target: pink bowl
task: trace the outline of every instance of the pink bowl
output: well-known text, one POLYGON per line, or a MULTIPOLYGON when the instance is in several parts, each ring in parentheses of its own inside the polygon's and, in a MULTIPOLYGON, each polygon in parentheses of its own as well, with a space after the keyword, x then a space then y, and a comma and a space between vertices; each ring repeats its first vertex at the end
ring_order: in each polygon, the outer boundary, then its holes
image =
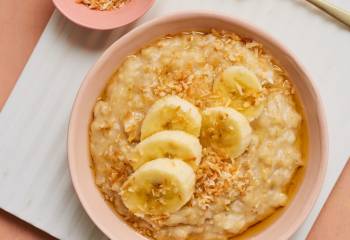
POLYGON ((150 8, 153 4, 155 0, 132 0, 120 8, 115 10, 107 11, 91 10, 85 5, 76 3, 76 0, 53 0, 54 3, 57 9, 70 20, 77 24, 88 28, 100 30, 105 30, 114 29, 128 24, 136 20, 145 14, 150 8))
POLYGON ((69 129, 68 144, 69 165, 74 186, 80 200, 87 213, 99 228, 110 238, 120 240, 131 239, 136 240, 147 239, 137 233, 115 214, 104 201, 96 186, 89 166, 90 156, 88 144, 88 128, 94 104, 107 82, 118 66, 122 63, 126 56, 133 53, 154 39, 164 35, 192 30, 208 30, 214 28, 232 31, 244 37, 250 38, 262 43, 268 52, 274 56, 288 73, 297 91, 304 110, 308 128, 309 141, 308 150, 308 163, 303 180, 294 198, 280 217, 265 229, 256 234, 253 238, 258 240, 275 239, 285 240, 291 236, 303 222, 312 208, 320 191, 325 174, 328 152, 328 138, 326 132, 326 126, 324 114, 319 96, 310 78, 287 49, 258 29, 236 19, 215 14, 194 12, 177 14, 156 19, 135 29, 113 44, 101 57, 87 75, 80 89, 72 111, 69 129))

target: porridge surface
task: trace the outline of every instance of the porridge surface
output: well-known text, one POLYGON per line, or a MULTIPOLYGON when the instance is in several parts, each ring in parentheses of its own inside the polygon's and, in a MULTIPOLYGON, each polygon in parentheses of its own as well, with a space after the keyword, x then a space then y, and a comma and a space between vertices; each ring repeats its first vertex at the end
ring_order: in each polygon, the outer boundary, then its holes
POLYGON ((138 231, 147 236, 160 240, 211 239, 227 239, 245 231, 249 227, 273 214, 277 208, 285 206, 288 201, 288 187, 297 169, 303 165, 302 147, 303 141, 300 136, 302 118, 297 106, 293 89, 282 69, 275 64, 259 43, 241 38, 232 33, 211 31, 211 33, 190 32, 162 38, 152 43, 135 54, 128 57, 113 76, 105 90, 96 103, 90 128, 90 146, 96 183, 104 197, 125 220, 138 231), (231 107, 242 113, 249 119, 252 130, 251 142, 243 154, 234 159, 209 147, 203 147, 201 163, 195 172, 196 178, 194 193, 190 201, 177 212, 159 216, 135 216, 124 205, 120 197, 121 186, 134 171, 130 164, 134 148, 140 141, 140 130, 142 122, 148 110, 155 101, 167 95, 176 95, 190 102, 202 112, 205 108, 220 106, 231 107), (257 76, 262 86, 262 91, 255 93, 234 95, 228 98, 213 91, 214 82, 218 80, 226 68, 234 65, 244 66, 257 76))

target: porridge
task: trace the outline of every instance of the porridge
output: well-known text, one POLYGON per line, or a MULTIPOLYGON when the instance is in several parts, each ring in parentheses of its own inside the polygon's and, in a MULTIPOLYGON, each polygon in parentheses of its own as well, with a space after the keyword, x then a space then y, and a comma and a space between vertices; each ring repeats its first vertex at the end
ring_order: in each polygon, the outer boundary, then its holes
POLYGON ((209 33, 186 32, 161 38, 132 55, 128 56, 112 77, 103 93, 96 103, 90 128, 90 147, 96 184, 106 200, 119 215, 141 234, 157 240, 176 240, 199 239, 207 240, 228 239, 244 232, 253 225, 265 219, 289 202, 288 190, 296 172, 304 163, 302 150, 305 143, 302 134, 303 119, 293 88, 286 74, 264 50, 261 44, 228 32, 213 30, 209 33))

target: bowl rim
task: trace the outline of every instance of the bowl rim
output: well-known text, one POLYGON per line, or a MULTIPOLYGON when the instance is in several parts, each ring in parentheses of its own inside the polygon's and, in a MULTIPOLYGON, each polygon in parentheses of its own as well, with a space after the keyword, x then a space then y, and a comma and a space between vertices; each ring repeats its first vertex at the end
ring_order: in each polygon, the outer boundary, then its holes
POLYGON ((318 115, 317 122, 320 127, 320 165, 314 187, 310 193, 312 196, 308 198, 307 205, 299 215, 300 217, 289 226, 287 230, 278 239, 289 239, 305 221, 309 214, 312 210, 319 196, 325 179, 328 161, 329 145, 328 129, 324 107, 322 100, 313 80, 303 66, 299 62, 297 57, 280 42, 266 33, 260 30, 256 27, 246 22, 234 17, 215 11, 190 10, 169 14, 165 16, 158 17, 139 26, 127 33, 107 48, 90 69, 84 79, 77 93, 71 112, 68 130, 68 139, 67 143, 69 168, 74 188, 84 209, 90 218, 98 228, 110 238, 114 240, 114 235, 101 223, 94 218, 94 213, 87 205, 87 200, 80 191, 79 182, 75 173, 74 157, 70 148, 74 134, 73 124, 77 119, 77 109, 80 103, 84 101, 82 94, 88 85, 86 79, 90 78, 108 61, 115 49, 133 39, 134 35, 144 31, 159 23, 164 23, 182 19, 197 17, 215 18, 230 22, 233 22, 245 29, 250 31, 257 35, 262 36, 288 56, 302 73, 307 77, 305 83, 309 86, 316 103, 314 106, 318 115))
MULTIPOLYGON (((104 24, 95 24, 93 25, 85 23, 84 22, 79 20, 79 17, 76 17, 71 14, 68 14, 66 8, 62 6, 62 5, 58 3, 63 0, 52 0, 53 3, 56 9, 58 9, 60 13, 72 22, 78 25, 79 26, 95 30, 110 30, 118 28, 129 24, 136 21, 137 20, 146 14, 151 8, 155 2, 155 0, 147 0, 147 4, 145 8, 138 14, 134 16, 126 21, 117 23, 117 24, 112 25, 104 26, 104 24)), ((96 11, 97 13, 110 14, 115 14, 115 11, 120 11, 123 7, 119 9, 115 9, 107 11, 93 10, 85 6, 82 7, 86 8, 90 11, 96 11)), ((73 3, 78 4, 73 1, 75 0, 72 0, 73 3)))

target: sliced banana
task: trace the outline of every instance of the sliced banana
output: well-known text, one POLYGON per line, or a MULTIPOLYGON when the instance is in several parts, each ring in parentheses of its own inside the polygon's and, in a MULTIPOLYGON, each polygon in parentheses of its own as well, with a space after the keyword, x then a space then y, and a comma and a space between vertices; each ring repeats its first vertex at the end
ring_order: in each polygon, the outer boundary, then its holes
POLYGON ((260 103, 254 106, 250 106, 242 110, 241 112, 250 122, 253 121, 259 117, 262 113, 264 109, 265 105, 265 103, 263 102, 260 103))
POLYGON ((261 114, 263 109, 265 105, 263 103, 259 103, 255 105, 246 106, 249 101, 246 97, 253 94, 254 95, 262 91, 262 87, 260 82, 256 75, 245 67, 243 66, 231 66, 224 70, 222 77, 214 82, 214 91, 219 92, 221 96, 223 96, 225 102, 229 102, 229 106, 236 109, 244 115, 249 121, 253 121, 261 114))
POLYGON ((196 107, 191 103, 176 96, 167 96, 155 102, 149 110, 142 124, 141 129, 141 139, 145 139, 155 133, 165 130, 181 130, 198 137, 200 133, 201 123, 201 115, 196 107))
POLYGON ((212 108, 208 108, 204 110, 202 116, 203 118, 201 136, 201 143, 205 146, 210 146, 220 151, 224 150, 225 153, 234 158, 242 154, 250 143, 252 130, 247 119, 242 114, 235 110, 231 108, 225 107, 214 107, 212 108))
POLYGON ((202 148, 198 139, 192 135, 182 131, 172 130, 167 130, 156 133, 140 142, 135 148, 135 156, 131 164, 135 170, 145 163, 152 160, 165 157, 168 158, 179 158, 189 164, 193 169, 197 168, 201 160, 201 154, 202 148))
POLYGON ((254 120, 259 117, 262 113, 265 106, 266 106, 265 101, 265 100, 260 101, 260 102, 255 104, 255 105, 249 103, 246 99, 237 97, 233 97, 235 98, 231 98, 228 105, 225 106, 230 107, 238 111, 244 115, 250 122, 254 120))
POLYGON ((177 211, 189 201, 194 191, 195 179, 195 173, 189 165, 178 159, 161 158, 148 162, 134 172, 122 186, 121 197, 124 204, 130 211, 139 216, 148 215, 159 215, 172 213, 177 211))
POLYGON ((221 82, 224 86, 225 90, 229 92, 234 92, 236 91, 242 94, 244 92, 258 92, 262 90, 262 87, 260 82, 256 75, 245 67, 243 66, 232 66, 225 69, 222 75, 221 82))

